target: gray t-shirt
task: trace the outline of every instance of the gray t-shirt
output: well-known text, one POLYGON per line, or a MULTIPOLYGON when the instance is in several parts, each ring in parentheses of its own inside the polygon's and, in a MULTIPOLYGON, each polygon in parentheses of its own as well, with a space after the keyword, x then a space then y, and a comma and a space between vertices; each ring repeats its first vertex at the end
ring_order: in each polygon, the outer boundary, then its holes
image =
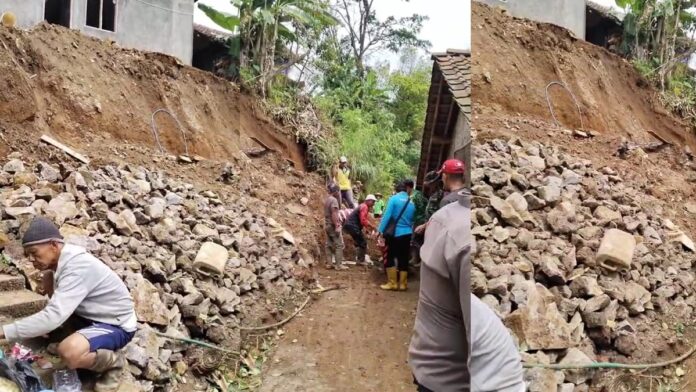
POLYGON ((472 340, 469 370, 471 374, 471 392, 524 392, 526 388, 523 379, 523 370, 520 356, 509 332, 497 315, 484 303, 474 295, 471 295, 471 336, 472 340))
POLYGON ((466 190, 450 194, 452 201, 434 214, 425 233, 425 242, 421 250, 421 280, 419 300, 414 332, 409 351, 409 361, 414 375, 420 384, 434 391, 459 392, 521 392, 525 390, 520 356, 508 331, 495 313, 475 296, 470 294, 470 257, 475 251, 475 245, 470 230, 470 193, 466 190))
POLYGON ((469 192, 464 189, 461 189, 446 193, 445 194, 441 200, 438 208, 442 208, 454 202, 458 201, 460 197, 459 195, 462 191, 469 192))
POLYGON ((425 234, 424 244, 421 249, 420 292, 414 331, 409 350, 409 361, 413 374, 420 384, 434 391, 460 392, 469 391, 470 379, 468 364, 469 353, 470 299, 470 256, 473 246, 470 228, 469 194, 462 193, 459 202, 450 204, 439 210, 432 216, 425 234))
POLYGON ((325 201, 324 206, 325 228, 333 228, 334 226, 332 215, 333 211, 339 209, 339 204, 337 199, 333 195, 328 195, 325 201))

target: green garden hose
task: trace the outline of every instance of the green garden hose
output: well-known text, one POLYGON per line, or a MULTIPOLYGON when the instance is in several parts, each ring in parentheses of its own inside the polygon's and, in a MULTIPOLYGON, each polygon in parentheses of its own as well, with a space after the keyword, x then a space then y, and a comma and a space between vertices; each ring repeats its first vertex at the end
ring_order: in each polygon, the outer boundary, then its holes
POLYGON ((664 367, 680 362, 692 355, 696 350, 696 346, 694 346, 684 354, 674 359, 652 364, 627 364, 608 362, 595 362, 587 364, 526 364, 528 363, 523 364, 523 368, 540 368, 556 370, 581 369, 644 369, 664 367))

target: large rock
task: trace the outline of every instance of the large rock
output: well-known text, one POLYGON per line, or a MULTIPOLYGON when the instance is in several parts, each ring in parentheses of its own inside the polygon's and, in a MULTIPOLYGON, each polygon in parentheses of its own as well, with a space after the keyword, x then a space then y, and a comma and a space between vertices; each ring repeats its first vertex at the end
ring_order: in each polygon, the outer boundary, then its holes
POLYGON ((588 276, 580 276, 572 281, 570 285, 570 289, 575 297, 590 297, 599 296, 603 294, 602 288, 599 285, 596 278, 588 276))
POLYGON ((635 238, 630 234, 617 229, 609 229, 605 234, 598 250, 596 260, 599 265, 611 271, 622 270, 630 268, 636 244, 635 238))
POLYGON ((599 225, 605 225, 609 223, 617 223, 621 222, 622 218, 621 213, 613 210, 603 205, 596 208, 593 215, 597 220, 599 225))
POLYGON ((107 217, 114 227, 118 233, 127 236, 131 236, 135 233, 139 233, 140 230, 137 224, 137 220, 135 216, 131 210, 125 208, 119 215, 111 211, 107 212, 107 217))
POLYGON ((150 200, 148 205, 144 207, 144 213, 154 220, 157 220, 163 217, 167 203, 164 199, 156 197, 150 200))
POLYGON ((513 332, 522 346, 523 350, 554 350, 565 349, 573 346, 571 327, 559 311, 552 293, 542 285, 527 281, 522 284, 527 289, 527 303, 513 312, 506 318, 505 323, 513 332))
POLYGON ((651 302, 651 296, 650 292, 636 282, 631 281, 626 284, 623 294, 623 303, 627 308, 630 315, 635 316, 646 311, 646 306, 651 302))
POLYGON ((6 163, 3 167, 3 170, 8 173, 14 174, 19 172, 23 172, 25 170, 23 162, 19 159, 12 159, 6 163))
POLYGON ((506 201, 500 198, 493 196, 490 201, 491 201, 491 205, 498 213, 505 222, 513 226, 517 227, 521 226, 524 222, 523 218, 522 218, 514 207, 506 201))
POLYGON ((74 200, 74 196, 69 193, 62 193, 51 199, 46 208, 45 211, 48 216, 53 218, 57 225, 61 225, 66 221, 75 218, 79 213, 79 211, 74 200))
POLYGON ((157 288, 140 274, 136 274, 129 278, 131 281, 129 285, 134 302, 136 314, 139 321, 161 326, 167 326, 169 321, 167 315, 167 309, 161 299, 157 288))
POLYGON ((545 179, 545 185, 537 189, 538 195, 542 199, 547 203, 554 203, 560 200, 563 181, 560 177, 550 176, 545 179))
POLYGON ((578 225, 575 214, 575 209, 572 203, 568 202, 562 202, 549 212, 546 217, 547 222, 553 231, 554 233, 565 234, 574 232, 578 229, 578 225))
MULTIPOLYGON (((595 362, 583 352, 576 348, 570 348, 559 364, 568 366, 571 365, 587 365, 595 362)), ((591 376, 591 371, 588 369, 565 370, 565 381, 574 384, 581 384, 587 381, 591 376)))

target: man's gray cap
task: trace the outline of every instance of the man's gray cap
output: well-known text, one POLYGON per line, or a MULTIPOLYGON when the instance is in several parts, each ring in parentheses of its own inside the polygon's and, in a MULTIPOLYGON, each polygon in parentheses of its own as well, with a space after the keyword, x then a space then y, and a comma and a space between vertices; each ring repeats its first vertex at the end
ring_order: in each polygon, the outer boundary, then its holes
POLYGON ((31 223, 29 227, 24 234, 22 241, 22 245, 25 247, 54 241, 63 243, 63 238, 57 226, 50 220, 44 217, 36 217, 31 223))

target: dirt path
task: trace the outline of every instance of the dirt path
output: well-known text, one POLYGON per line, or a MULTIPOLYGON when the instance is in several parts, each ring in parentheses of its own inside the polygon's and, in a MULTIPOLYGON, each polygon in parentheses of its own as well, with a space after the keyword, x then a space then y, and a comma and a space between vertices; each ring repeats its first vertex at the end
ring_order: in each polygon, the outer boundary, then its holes
POLYGON ((264 371, 262 392, 298 392, 302 391, 323 392, 362 391, 413 391, 412 378, 406 361, 418 296, 417 278, 413 277, 409 282, 409 292, 384 292, 377 287, 384 277, 375 270, 366 270, 360 267, 352 267, 350 271, 321 271, 319 281, 325 288, 336 283, 347 289, 326 292, 306 310, 285 327, 285 334, 268 366, 264 371))

